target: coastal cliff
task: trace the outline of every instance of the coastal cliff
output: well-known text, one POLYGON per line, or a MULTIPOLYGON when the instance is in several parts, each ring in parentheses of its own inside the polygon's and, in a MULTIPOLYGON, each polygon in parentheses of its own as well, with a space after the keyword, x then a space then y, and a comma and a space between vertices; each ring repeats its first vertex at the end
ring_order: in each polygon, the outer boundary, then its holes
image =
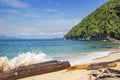
POLYGON ((110 0, 110 1, 104 4, 100 7, 98 8, 93 12, 83 19, 81 22, 71 29, 68 33, 64 35, 64 39, 67 40, 110 40, 108 41, 120 40, 120 0, 110 0))

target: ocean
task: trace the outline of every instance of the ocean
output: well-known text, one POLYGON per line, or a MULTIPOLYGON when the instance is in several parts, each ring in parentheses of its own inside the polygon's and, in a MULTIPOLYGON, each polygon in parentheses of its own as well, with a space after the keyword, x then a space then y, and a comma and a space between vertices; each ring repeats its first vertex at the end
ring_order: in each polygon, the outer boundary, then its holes
POLYGON ((12 69, 13 69, 20 66, 24 66, 28 65, 45 61, 52 60, 67 60, 73 65, 87 61, 100 57, 108 55, 110 49, 117 48, 120 46, 120 44, 113 42, 94 41, 78 41, 72 40, 54 39, 20 39, 16 40, 0 40, 0 66, 3 65, 7 64, 8 66, 3 70, 12 69))

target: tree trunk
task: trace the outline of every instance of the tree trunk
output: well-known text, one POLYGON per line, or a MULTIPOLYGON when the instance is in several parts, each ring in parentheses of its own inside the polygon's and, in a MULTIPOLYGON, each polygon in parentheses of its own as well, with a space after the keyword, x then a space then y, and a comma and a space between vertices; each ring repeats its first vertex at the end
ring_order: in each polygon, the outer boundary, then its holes
POLYGON ((102 62, 100 63, 96 63, 90 64, 87 68, 87 70, 95 70, 103 68, 107 68, 116 67, 118 65, 114 62, 102 62))
POLYGON ((7 72, 4 72, 0 73, 0 80, 14 80, 26 77, 37 75, 47 73, 56 71, 65 69, 69 67, 70 67, 70 65, 68 61, 61 62, 59 61, 53 60, 55 61, 51 61, 40 63, 27 66, 18 68, 18 69, 7 72))

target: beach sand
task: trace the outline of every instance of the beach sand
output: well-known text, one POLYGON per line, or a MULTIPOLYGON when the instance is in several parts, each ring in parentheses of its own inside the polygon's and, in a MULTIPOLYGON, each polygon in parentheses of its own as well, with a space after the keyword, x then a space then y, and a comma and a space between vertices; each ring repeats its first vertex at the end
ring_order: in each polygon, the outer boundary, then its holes
MULTIPOLYGON (((91 80, 91 75, 92 71, 90 70, 78 70, 70 71, 66 72, 66 70, 60 70, 62 71, 53 72, 41 75, 39 75, 23 78, 18 80, 91 80)), ((116 59, 120 59, 120 51, 116 51, 118 52, 113 52, 111 53, 107 56, 100 58, 95 59, 88 62, 87 63, 87 64, 92 63, 104 62, 118 60, 116 59)), ((117 67, 116 65, 115 69, 120 69, 120 62, 117 62, 117 67)))

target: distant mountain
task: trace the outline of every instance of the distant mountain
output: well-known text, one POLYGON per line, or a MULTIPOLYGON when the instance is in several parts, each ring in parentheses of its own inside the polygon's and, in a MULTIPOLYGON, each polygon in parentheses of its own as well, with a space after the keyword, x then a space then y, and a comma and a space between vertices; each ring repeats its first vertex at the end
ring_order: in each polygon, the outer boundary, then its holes
POLYGON ((1 35, 0 34, 0 39, 19 39, 19 38, 11 36, 1 35))
POLYGON ((68 40, 68 39, 72 40, 70 39, 77 40, 117 40, 115 39, 120 40, 120 0, 110 0, 110 1, 104 4, 100 7, 96 9, 96 10, 86 17, 78 24, 69 31, 64 37, 64 39, 68 40))

